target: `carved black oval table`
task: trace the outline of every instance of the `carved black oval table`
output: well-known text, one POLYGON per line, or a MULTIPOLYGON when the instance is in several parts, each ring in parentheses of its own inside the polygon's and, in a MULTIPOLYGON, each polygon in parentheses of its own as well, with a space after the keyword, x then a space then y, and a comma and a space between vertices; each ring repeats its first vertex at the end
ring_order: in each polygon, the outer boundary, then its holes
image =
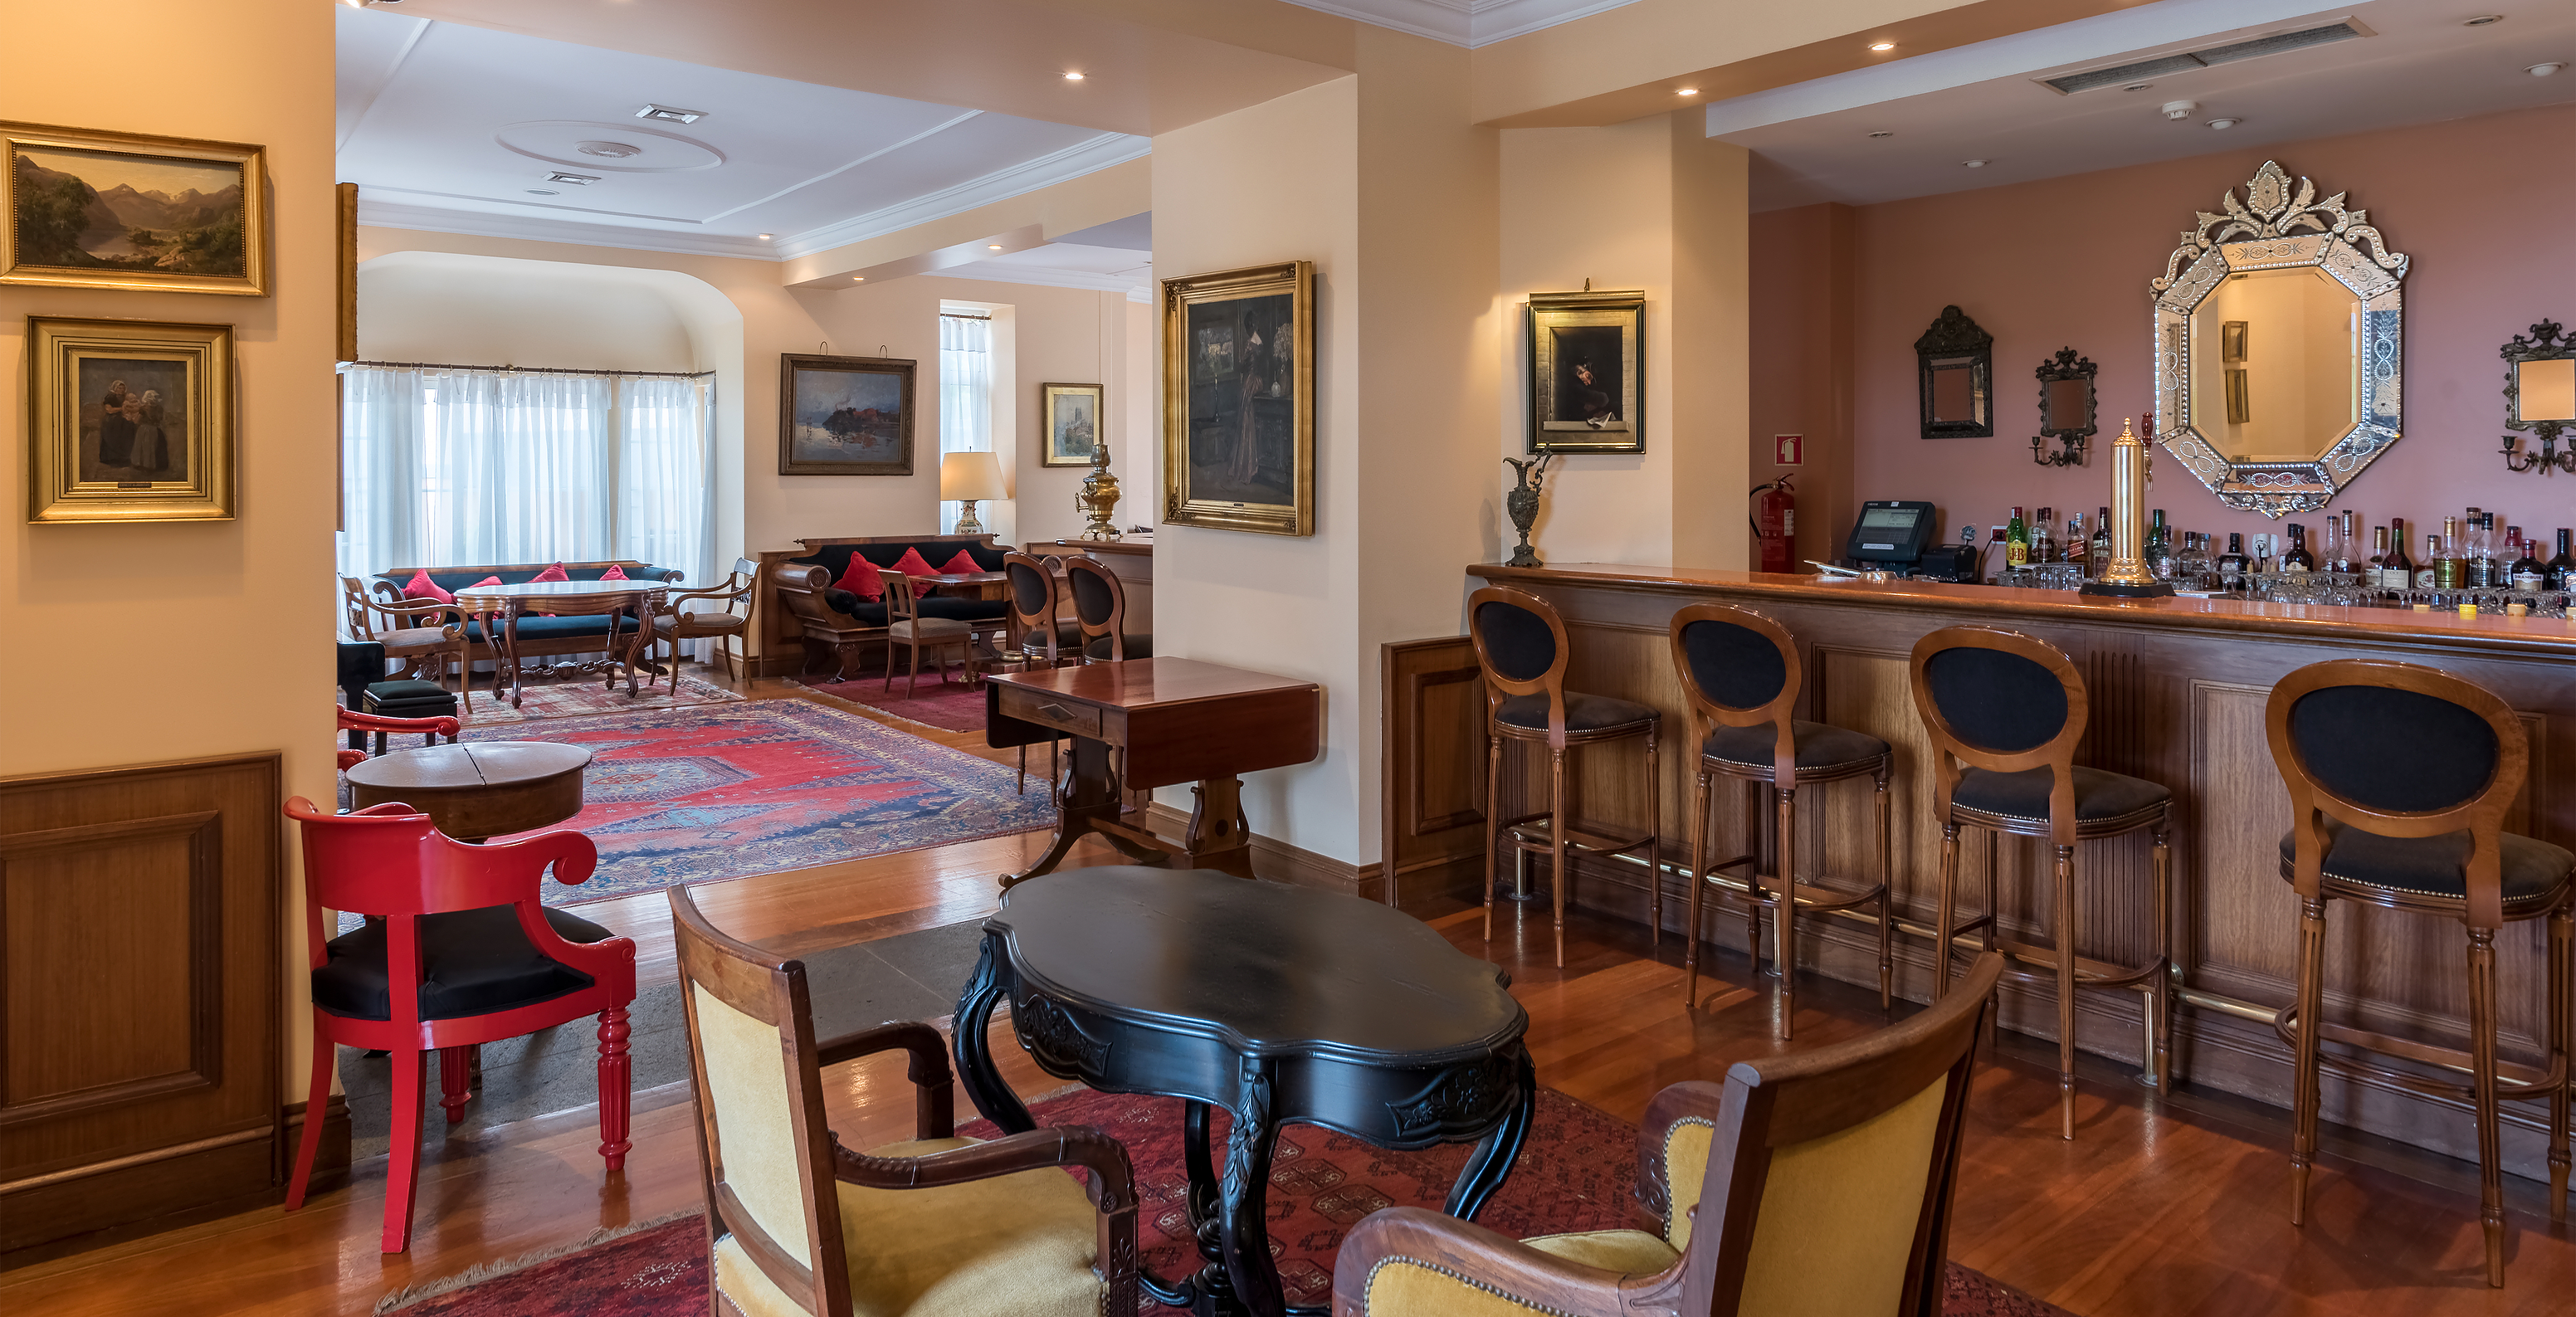
POLYGON ((1205 1266, 1189 1280, 1144 1279, 1155 1299, 1211 1316, 1327 1311, 1286 1308, 1266 1234, 1264 1198, 1278 1125, 1313 1123, 1383 1147, 1409 1149, 1480 1139, 1446 1202, 1449 1214, 1470 1220, 1505 1180, 1529 1129, 1537 1087, 1523 1036, 1528 1021, 1499 967, 1461 953, 1427 925, 1375 901, 1199 872, 1125 866, 1062 871, 1009 888, 986 928, 978 966, 958 1005, 953 1043, 959 1075, 975 1105, 1006 1134, 1034 1129, 1032 1117, 997 1072, 987 1047, 989 1015, 1007 997, 1017 1038, 1044 1070, 1103 1091, 1183 1097, 1190 1216, 1205 1266), (1211 1107, 1228 1110, 1231 1124, 1221 1178, 1208 1145, 1211 1107))

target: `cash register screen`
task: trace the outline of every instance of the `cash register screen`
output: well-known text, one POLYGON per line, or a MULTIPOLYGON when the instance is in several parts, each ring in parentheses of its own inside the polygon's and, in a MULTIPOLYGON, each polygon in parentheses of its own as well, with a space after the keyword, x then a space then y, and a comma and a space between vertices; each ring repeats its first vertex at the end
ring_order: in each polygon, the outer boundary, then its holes
POLYGON ((1914 508, 1869 508, 1864 511, 1854 537, 1858 547, 1864 550, 1894 550, 1903 546, 1912 536, 1923 510, 1914 508))

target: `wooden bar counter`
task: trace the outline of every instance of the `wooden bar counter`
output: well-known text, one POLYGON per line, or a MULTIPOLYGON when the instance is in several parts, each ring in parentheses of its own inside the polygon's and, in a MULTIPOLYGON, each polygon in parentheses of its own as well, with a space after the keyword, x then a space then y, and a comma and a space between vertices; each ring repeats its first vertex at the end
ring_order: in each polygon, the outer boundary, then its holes
MULTIPOLYGON (((1932 812, 1929 748, 1911 701, 1910 647, 1927 632, 1961 623, 2005 627, 2044 639, 2071 655, 2091 690, 2091 724, 2077 762, 2157 781, 2174 790, 2176 1072, 2182 1084, 2288 1106, 2293 1072, 2269 1015, 2293 999, 2298 906, 2277 858, 2291 811, 2265 739, 2265 703, 2272 684, 2299 666, 2331 658, 2381 658, 2438 667, 2494 690, 2520 713, 2531 736, 2530 776, 2506 828, 2576 849, 2576 627, 2565 621, 2184 598, 2114 602, 2063 592, 1912 582, 1875 585, 1810 577, 1646 566, 1562 564, 1538 568, 1470 567, 1470 577, 1539 593, 1563 612, 1572 642, 1569 689, 1644 702, 1664 711, 1667 745, 1661 784, 1667 856, 1687 857, 1690 834, 1686 706, 1672 668, 1666 628, 1679 607, 1712 600, 1758 610, 1795 633, 1806 680, 1802 716, 1870 732, 1896 747, 1894 891, 1899 918, 1921 927, 1932 923, 1940 834, 1932 812)), ((2458 923, 2335 902, 2329 910, 2327 1008, 2333 1019, 2466 1045, 2466 937, 2458 923)), ((2080 849, 2084 955, 2127 964, 2149 959, 2147 843, 2142 833, 2080 849)), ((2474 1160, 2475 1138, 2465 1105, 2328 1076, 2323 1118, 2474 1160)), ((1868 875, 1874 852, 1868 791, 1801 793, 1800 874, 1868 875)), ((2498 935, 2502 1050, 2542 1061, 2544 921, 2527 921, 2498 935)), ((2000 900, 2011 935, 2046 942, 2052 886, 2043 845, 2006 838, 1999 853, 2000 900)), ((1860 922, 1802 919, 1799 967, 1875 987, 1875 936, 1860 922)), ((2139 1001, 2123 994, 2080 994, 2079 1045, 2134 1066, 2140 1053, 2139 1001)), ((1606 757, 1581 767, 1584 807, 1607 822, 1642 824, 1641 767, 1606 757)), ((1573 900, 1643 919, 1643 866, 1606 863, 1577 869, 1573 900)), ((2506 1165, 2518 1174, 2545 1176, 2541 1104, 2506 1104, 2506 1165)), ((1927 1000, 1931 959, 1928 935, 1899 935, 1899 993, 1927 1000)), ((2053 1039, 2055 1008, 2044 992, 2007 993, 2007 1026, 2053 1039)), ((1741 853, 1743 798, 1720 784, 1713 856, 1741 853)), ((1962 842, 1962 916, 1976 914, 1986 842, 1972 832, 1962 842)), ((1702 935, 1740 949, 1745 937, 1741 903, 1721 900, 1702 935)), ((1679 928, 1683 877, 1665 873, 1667 926, 1679 928)), ((1537 781, 1515 773, 1505 784, 1507 813, 1522 809, 1509 796, 1537 781)), ((1452 738, 1455 729, 1424 726, 1423 739, 1452 738)))

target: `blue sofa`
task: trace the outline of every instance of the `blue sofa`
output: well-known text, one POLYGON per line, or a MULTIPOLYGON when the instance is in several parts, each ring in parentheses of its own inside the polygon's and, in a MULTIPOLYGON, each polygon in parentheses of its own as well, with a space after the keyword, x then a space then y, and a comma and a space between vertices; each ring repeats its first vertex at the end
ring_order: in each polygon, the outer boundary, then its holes
MULTIPOLYGON (((803 670, 810 675, 828 669, 837 681, 856 677, 863 654, 886 639, 887 614, 883 601, 866 601, 837 585, 855 555, 878 567, 892 567, 912 548, 935 569, 943 567, 962 549, 986 571, 999 571, 1005 551, 985 535, 972 537, 881 537, 799 540, 810 551, 804 556, 779 562, 772 570, 772 588, 785 613, 789 629, 801 638, 808 657, 803 670)), ((1009 614, 1006 600, 932 595, 919 598, 921 615, 999 626, 1009 614)))

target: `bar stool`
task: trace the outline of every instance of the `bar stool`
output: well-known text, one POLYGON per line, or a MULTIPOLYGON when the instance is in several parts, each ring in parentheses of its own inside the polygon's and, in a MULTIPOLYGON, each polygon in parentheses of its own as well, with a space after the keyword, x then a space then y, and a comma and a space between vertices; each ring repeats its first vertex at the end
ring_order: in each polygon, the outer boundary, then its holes
POLYGON ((1659 782, 1656 757, 1661 713, 1647 704, 1565 691, 1563 677, 1571 654, 1564 625, 1553 606, 1534 594, 1505 587, 1484 587, 1470 594, 1469 625, 1488 697, 1488 878, 1485 894, 1485 939, 1491 941, 1495 885, 1500 881, 1498 860, 1507 842, 1514 854, 1545 852, 1550 856, 1556 967, 1564 966, 1564 911, 1568 884, 1567 855, 1607 855, 1642 851, 1647 861, 1654 940, 1659 944, 1661 913, 1659 782), (1567 816, 1567 748, 1643 736, 1644 741, 1647 821, 1642 836, 1621 837, 1589 829, 1567 816), (1550 758, 1550 797, 1547 811, 1506 819, 1501 812, 1504 742, 1546 743, 1550 758), (1525 826, 1546 819, 1544 836, 1523 835, 1525 826))
POLYGON ((1781 978, 1776 1030, 1782 1040, 1791 1037, 1795 916, 1800 907, 1819 914, 1874 903, 1878 907, 1879 973, 1882 1010, 1890 1006, 1892 969, 1889 883, 1892 876, 1889 787, 1893 757, 1888 743, 1864 733, 1794 718, 1803 676, 1792 636, 1778 623, 1753 611, 1716 603, 1682 608, 1669 625, 1674 664, 1691 708, 1691 733, 1701 752, 1692 798, 1693 856, 1685 962, 1686 1000, 1695 1002, 1702 900, 1717 870, 1745 865, 1749 949, 1757 973, 1761 963, 1761 915, 1766 907, 1774 912, 1775 963, 1781 978), (1854 892, 1794 881, 1796 788, 1866 776, 1874 781, 1879 882, 1854 892), (1753 853, 1711 865, 1708 861, 1713 776, 1740 778, 1746 785, 1746 834, 1753 853), (1771 888, 1764 887, 1759 842, 1763 816, 1758 798, 1767 785, 1776 819, 1771 888))
POLYGON ((1918 713, 1934 744, 1936 808, 1943 830, 1936 926, 1936 999, 1947 990, 1955 934, 1983 926, 1985 949, 2007 951, 2018 982, 2053 981, 2057 989, 2062 1138, 2075 1137, 2075 990, 2142 989, 2147 1069, 2161 1092, 2168 1084, 2171 1014, 2168 996, 2170 905, 2169 790, 2161 784, 2072 764, 2088 721, 2088 695, 2082 678, 2067 655, 2043 641, 2007 629, 1949 627, 1923 637, 1912 650, 1911 686, 1918 713), (2154 931, 2154 958, 2142 968, 2121 968, 2077 955, 2075 844, 2150 828, 2152 854, 2148 920, 2154 931), (2055 947, 2046 948, 1998 938, 1995 855, 2003 834, 2046 838, 2054 845, 2055 947), (1960 828, 1989 831, 1984 914, 1954 928, 1960 828))
POLYGON ((2278 1013, 2276 1026, 2296 1055, 2291 1221, 2303 1225, 2317 1138, 2320 1067, 2472 1102, 2480 1151, 2482 1219, 2489 1284, 2504 1284, 2498 1101, 2549 1100, 2550 1219, 2563 1223, 2569 1182, 2570 933, 2576 933, 2576 856, 2557 846, 2501 831, 2503 817, 2525 780, 2529 752, 2523 724, 2501 698, 2477 685, 2429 667, 2377 660, 2340 660, 2300 667, 2273 688, 2266 711, 2270 749, 2291 797, 2293 826, 2280 845, 2282 876, 2294 885, 2302 905, 2295 1005, 2278 1013), (2339 898, 2461 921, 2466 926, 2470 1046, 2466 1052, 2326 1022, 2321 1018, 2327 901, 2339 898), (2547 917, 2547 1070, 2498 1061, 2494 938, 2503 924, 2547 917), (2471 1075, 2465 1086, 2321 1052, 2323 1040, 2471 1075))

